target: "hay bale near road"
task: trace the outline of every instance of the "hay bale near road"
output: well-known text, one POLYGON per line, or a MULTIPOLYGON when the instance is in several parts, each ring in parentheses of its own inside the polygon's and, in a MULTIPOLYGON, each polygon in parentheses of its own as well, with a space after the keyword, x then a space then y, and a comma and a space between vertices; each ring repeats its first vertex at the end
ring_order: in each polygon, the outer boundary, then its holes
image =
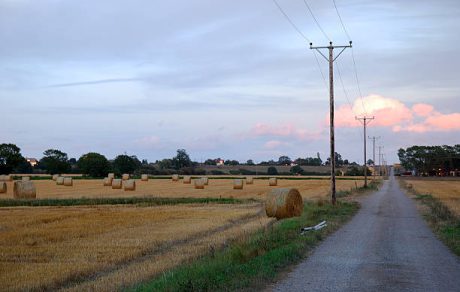
POLYGON ((64 177, 59 176, 56 181, 56 185, 64 185, 64 177))
POLYGON ((197 189, 204 189, 204 181, 201 177, 200 179, 194 179, 194 188, 197 189))
POLYGON ((104 177, 103 184, 105 186, 112 186, 112 182, 113 178, 107 177, 105 179, 104 177))
POLYGON ((246 184, 253 184, 254 180, 253 181, 253 177, 246 177, 246 184))
POLYGON ((234 179, 233 182, 233 189, 243 189, 243 179, 234 179))
POLYGON ((0 193, 6 193, 7 191, 7 186, 6 182, 0 182, 0 193))
POLYGON ((123 186, 125 191, 135 191, 136 187, 136 183, 134 179, 131 179, 123 181, 123 186))
POLYGON ((123 181, 128 180, 130 179, 130 175, 128 174, 124 174, 123 173, 122 178, 123 181))
POLYGON ((280 219, 301 216, 303 209, 303 201, 301 196, 298 190, 294 188, 278 188, 270 191, 267 195, 265 206, 266 213, 268 217, 274 217, 280 219))
POLYGON ((209 178, 207 177, 203 177, 201 178, 203 181, 204 185, 209 185, 209 178))
POLYGON ((0 181, 13 181, 13 177, 10 175, 0 175, 0 181))
POLYGON ((122 189, 122 180, 120 179, 113 179, 112 182, 112 189, 122 189))
POLYGON ((115 174, 113 173, 108 173, 108 176, 106 177, 113 179, 115 178, 115 174))
POLYGON ((27 176, 24 176, 20 179, 23 181, 30 181, 31 179, 31 178, 27 176))
POLYGON ((172 177, 172 181, 176 182, 179 181, 179 175, 177 174, 173 174, 172 177))
POLYGON ((59 175, 58 174, 54 174, 52 177, 52 180, 55 181, 58 179, 59 175))
POLYGON ((23 199, 35 199, 36 197, 36 189, 34 183, 31 181, 15 181, 13 190, 14 198, 23 199))
POLYGON ((66 186, 73 186, 73 179, 70 177, 65 177, 64 180, 63 185, 66 186))
POLYGON ((141 177, 141 181, 148 181, 149 178, 147 174, 142 174, 141 177))
POLYGON ((269 178, 269 186, 277 186, 277 178, 269 178))
POLYGON ((191 177, 189 176, 184 176, 183 179, 183 183, 186 184, 191 184, 191 177))

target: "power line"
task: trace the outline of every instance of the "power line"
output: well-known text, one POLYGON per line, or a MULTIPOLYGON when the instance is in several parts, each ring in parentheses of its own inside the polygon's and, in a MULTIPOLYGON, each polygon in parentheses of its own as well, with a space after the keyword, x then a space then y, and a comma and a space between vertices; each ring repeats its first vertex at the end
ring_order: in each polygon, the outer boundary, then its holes
POLYGON ((306 7, 310 13, 310 14, 318 27, 328 41, 332 41, 331 40, 325 32, 314 15, 309 5, 306 0, 303 0, 304 3, 306 7))
POLYGON ((327 90, 327 84, 325 76, 323 73, 322 69, 315 51, 313 51, 314 57, 315 55, 316 62, 317 64, 322 77, 326 90, 327 90))
POLYGON ((293 22, 289 16, 284 11, 276 0, 272 0, 277 7, 287 20, 291 25, 298 33, 300 36, 308 42, 310 42, 310 41, 300 30, 293 22))
POLYGON ((366 114, 367 116, 367 111, 365 106, 364 104, 363 97, 362 93, 358 76, 357 68, 355 59, 354 55, 354 51, 352 47, 351 51, 352 53, 353 66, 356 80, 359 94, 363 108, 365 116, 366 114))
POLYGON ((333 0, 333 3, 337 14, 340 21, 342 27, 349 41, 350 39, 351 41, 351 38, 349 34, 348 33, 347 29, 346 29, 341 17, 341 16, 336 5, 335 0, 333 0))
POLYGON ((339 67, 339 63, 337 59, 337 71, 339 76, 340 82, 342 86, 344 93, 345 96, 348 103, 350 107, 350 108, 355 116, 356 116, 356 113, 355 113, 352 105, 349 99, 349 96, 347 91, 344 85, 341 72, 339 67))

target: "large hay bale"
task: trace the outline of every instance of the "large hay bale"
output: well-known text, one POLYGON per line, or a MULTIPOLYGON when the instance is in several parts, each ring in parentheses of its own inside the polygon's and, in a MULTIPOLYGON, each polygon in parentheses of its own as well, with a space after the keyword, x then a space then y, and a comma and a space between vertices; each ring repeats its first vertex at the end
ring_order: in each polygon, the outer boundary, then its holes
POLYGON ((204 189, 204 180, 200 178, 201 179, 194 179, 194 188, 197 189, 204 189))
POLYGON ((130 179, 130 175, 128 174, 124 174, 123 173, 122 178, 123 181, 128 180, 130 179))
POLYGON ((0 182, 0 193, 6 193, 7 191, 7 186, 6 182, 0 182))
POLYGON ((207 177, 202 177, 201 179, 203 180, 203 184, 205 185, 209 185, 209 178, 207 177))
POLYGON ((106 177, 113 179, 115 178, 115 174, 113 173, 108 173, 108 176, 106 177))
POLYGON ((13 181, 13 177, 10 175, 0 175, 0 181, 13 181))
POLYGON ((179 175, 177 174, 173 174, 172 177, 172 181, 177 182, 175 181, 179 181, 179 175))
POLYGON ((253 184, 253 177, 246 177, 246 184, 253 184))
POLYGON ((24 176, 20 179, 23 181, 29 181, 32 179, 28 176, 24 176))
POLYGON ((59 176, 58 174, 54 174, 52 177, 52 180, 55 181, 56 181, 59 176))
POLYGON ((73 179, 70 177, 65 177, 64 180, 63 185, 66 186, 73 186, 73 179))
POLYGON ((277 186, 277 178, 269 178, 269 186, 277 186))
POLYGON ((191 177, 189 176, 184 176, 183 179, 183 183, 186 184, 191 184, 191 177))
POLYGON ((112 189, 122 189, 122 180, 120 179, 113 179, 112 182, 112 189))
POLYGON ((266 198, 265 207, 266 213, 268 217, 276 217, 277 219, 288 218, 292 217, 301 216, 303 209, 303 201, 301 196, 298 190, 294 188, 280 188, 271 190, 268 194, 266 198))
POLYGON ((14 198, 25 199, 32 199, 36 198, 36 189, 34 183, 31 181, 15 181, 13 190, 14 198))
POLYGON ((234 179, 233 182, 233 189, 243 189, 243 179, 234 179))
POLYGON ((112 186, 112 182, 113 178, 109 177, 105 177, 107 178, 104 178, 103 183, 104 186, 112 186))
POLYGON ((135 191, 136 187, 136 183, 134 179, 131 179, 123 181, 123 186, 125 191, 135 191))
POLYGON ((141 177, 141 181, 148 181, 149 178, 147 174, 142 174, 141 177))
POLYGON ((60 177, 62 176, 58 177, 56 181, 56 185, 64 185, 64 177, 60 177))
POLYGON ((0 175, 0 182, 1 182, 6 180, 6 176, 4 175, 0 175))

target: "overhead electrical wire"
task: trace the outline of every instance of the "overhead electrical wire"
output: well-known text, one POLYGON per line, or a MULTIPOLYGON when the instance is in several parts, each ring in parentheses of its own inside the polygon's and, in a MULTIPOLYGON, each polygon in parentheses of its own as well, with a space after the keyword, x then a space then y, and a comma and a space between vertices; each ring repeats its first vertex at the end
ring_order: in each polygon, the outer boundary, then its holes
POLYGON ((348 33, 347 29, 346 29, 341 17, 341 16, 338 10, 337 6, 335 2, 335 0, 332 0, 337 14, 340 21, 342 27, 349 41, 351 41, 351 37, 350 36, 348 33))
POLYGON ((291 19, 281 7, 277 1, 276 0, 272 0, 277 7, 287 20, 291 25, 298 33, 301 37, 305 39, 309 44, 310 42, 310 41, 301 31, 293 22, 291 19))
POLYGON ((332 41, 331 40, 325 32, 319 23, 314 14, 312 10, 306 0, 303 0, 304 3, 309 12, 319 29, 323 34, 328 41, 332 41))

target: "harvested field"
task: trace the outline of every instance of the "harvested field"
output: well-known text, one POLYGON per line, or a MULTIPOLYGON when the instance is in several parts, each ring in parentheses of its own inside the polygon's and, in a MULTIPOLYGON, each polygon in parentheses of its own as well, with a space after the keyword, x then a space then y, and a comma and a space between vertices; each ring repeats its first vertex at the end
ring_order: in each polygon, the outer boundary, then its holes
MULTIPOLYGON (((152 179, 147 182, 136 181, 136 190, 128 192, 121 190, 103 186, 103 180, 74 180, 72 188, 56 185, 54 181, 50 180, 41 180, 33 181, 36 187, 38 199, 48 198, 115 197, 140 196, 153 196, 174 198, 185 197, 190 197, 201 198, 205 197, 224 198, 233 198, 265 200, 265 196, 273 187, 268 186, 268 180, 254 179, 254 183, 250 185, 246 185, 243 190, 233 190, 233 179, 209 179, 209 185, 204 189, 194 189, 193 185, 188 184, 184 184, 180 181, 175 183, 169 179, 152 179)), ((330 183, 329 180, 292 180, 279 178, 277 188, 297 188, 304 199, 322 199, 328 196, 330 183)), ((350 190, 350 188, 360 187, 364 184, 362 180, 337 180, 337 191, 350 190)), ((12 182, 7 182, 8 186, 8 193, 0 195, 0 198, 13 198, 12 188, 12 182)))
POLYGON ((121 206, 75 207, 34 207, 0 208, 0 215, 0 281, 4 290, 11 291, 38 290, 75 290, 112 291, 140 282, 182 263, 219 248, 233 239, 241 237, 267 225, 274 220, 264 216, 262 205, 256 203, 232 205, 186 205, 147 207, 121 206))
POLYGON ((411 184, 413 188, 417 193, 422 194, 430 194, 434 197, 437 198, 457 216, 460 216, 460 180, 437 180, 429 179, 425 180, 421 179, 404 179, 406 184, 411 184))

